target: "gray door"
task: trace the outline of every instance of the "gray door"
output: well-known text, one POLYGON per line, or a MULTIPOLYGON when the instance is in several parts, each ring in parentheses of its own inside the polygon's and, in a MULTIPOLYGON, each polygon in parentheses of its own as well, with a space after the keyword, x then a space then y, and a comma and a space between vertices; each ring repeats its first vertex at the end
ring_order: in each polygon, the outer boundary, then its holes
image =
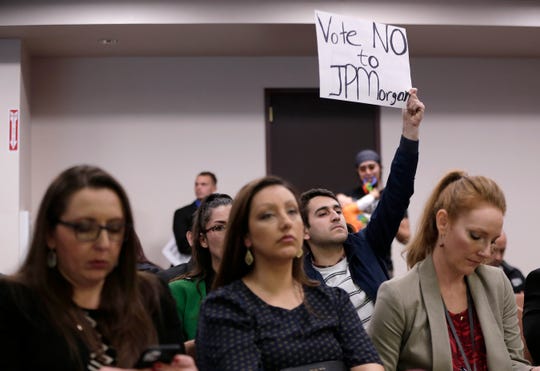
POLYGON ((358 182, 354 161, 355 154, 361 149, 370 148, 380 152, 379 123, 379 107, 375 106, 320 98, 318 89, 268 89, 264 92, 266 96, 267 120, 266 128, 267 140, 267 173, 283 177, 293 184, 299 192, 315 187, 327 188, 335 192, 346 192, 357 186, 358 182))

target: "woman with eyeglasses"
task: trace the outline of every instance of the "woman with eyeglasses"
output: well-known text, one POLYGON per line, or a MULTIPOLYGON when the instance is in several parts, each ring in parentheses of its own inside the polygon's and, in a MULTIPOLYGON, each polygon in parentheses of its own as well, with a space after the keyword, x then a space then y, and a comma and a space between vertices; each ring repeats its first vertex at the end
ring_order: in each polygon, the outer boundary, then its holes
POLYGON ((196 334, 200 305, 206 295, 211 289, 215 274, 218 270, 221 263, 225 234, 233 201, 231 197, 226 194, 214 193, 203 199, 194 216, 192 230, 193 241, 192 246, 192 259, 193 267, 190 271, 171 280, 169 287, 176 302, 178 315, 184 326, 184 335, 187 340, 186 345, 189 354, 192 349, 193 340, 196 334))
MULTIPOLYGON (((181 324, 175 312, 174 303, 165 285, 152 275, 137 271, 136 266, 139 241, 134 230, 131 208, 125 191, 113 177, 99 168, 90 166, 76 166, 63 171, 49 186, 40 205, 28 254, 20 269, 13 275, 0 280, 0 370, 111 370, 132 368, 147 347, 157 344, 177 344, 181 353, 182 347, 181 324)), ((176 355, 171 364, 159 364, 161 370, 195 370, 193 359, 185 355, 176 355)))
POLYGON ((379 358, 346 292, 339 288, 324 286, 307 278, 303 270, 302 258, 304 234, 304 226, 300 213, 297 195, 289 184, 277 177, 265 177, 251 182, 242 188, 235 198, 230 214, 221 265, 216 277, 213 290, 202 304, 196 339, 197 349, 197 364, 200 370, 305 370, 312 369, 370 371, 382 371, 379 358))

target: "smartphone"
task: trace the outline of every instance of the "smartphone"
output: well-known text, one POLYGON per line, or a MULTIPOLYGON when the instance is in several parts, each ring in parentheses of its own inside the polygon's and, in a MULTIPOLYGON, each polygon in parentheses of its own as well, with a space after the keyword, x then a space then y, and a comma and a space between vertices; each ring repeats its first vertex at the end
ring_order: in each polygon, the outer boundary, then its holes
POLYGON ((149 347, 143 351, 138 360, 134 368, 150 368, 155 364, 153 363, 159 362, 167 364, 171 363, 175 355, 184 353, 183 347, 179 344, 163 344, 149 347))

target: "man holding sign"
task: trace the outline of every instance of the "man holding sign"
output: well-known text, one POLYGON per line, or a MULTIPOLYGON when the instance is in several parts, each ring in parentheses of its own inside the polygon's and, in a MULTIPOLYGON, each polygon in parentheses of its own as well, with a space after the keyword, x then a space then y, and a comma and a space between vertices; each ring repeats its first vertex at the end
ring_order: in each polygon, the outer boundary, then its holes
POLYGON ((367 227, 356 233, 348 233, 346 224, 340 204, 332 192, 322 189, 313 189, 301 194, 300 207, 306 231, 305 238, 308 252, 305 257, 304 267, 308 276, 330 286, 340 287, 347 292, 365 327, 369 324, 379 286, 389 278, 383 258, 390 248, 414 190, 414 180, 418 158, 419 125, 422 120, 425 107, 416 94, 416 89, 410 89, 406 109, 403 110, 403 128, 400 144, 394 158, 386 187, 367 227))
POLYGON ((392 107, 404 108, 409 97, 408 90, 411 86, 408 45, 405 29, 398 27, 359 20, 334 14, 316 11, 315 16, 315 22, 317 34, 320 80, 320 97, 392 107))

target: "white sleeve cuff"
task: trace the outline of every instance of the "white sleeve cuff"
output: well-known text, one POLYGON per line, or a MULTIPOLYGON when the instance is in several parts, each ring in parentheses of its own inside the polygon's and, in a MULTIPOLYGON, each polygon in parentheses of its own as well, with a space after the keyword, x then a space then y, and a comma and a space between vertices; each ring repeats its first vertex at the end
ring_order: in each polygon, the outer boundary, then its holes
POLYGON ((356 201, 357 205, 358 208, 363 211, 367 209, 375 200, 375 198, 373 195, 369 194, 362 197, 362 198, 356 201))

